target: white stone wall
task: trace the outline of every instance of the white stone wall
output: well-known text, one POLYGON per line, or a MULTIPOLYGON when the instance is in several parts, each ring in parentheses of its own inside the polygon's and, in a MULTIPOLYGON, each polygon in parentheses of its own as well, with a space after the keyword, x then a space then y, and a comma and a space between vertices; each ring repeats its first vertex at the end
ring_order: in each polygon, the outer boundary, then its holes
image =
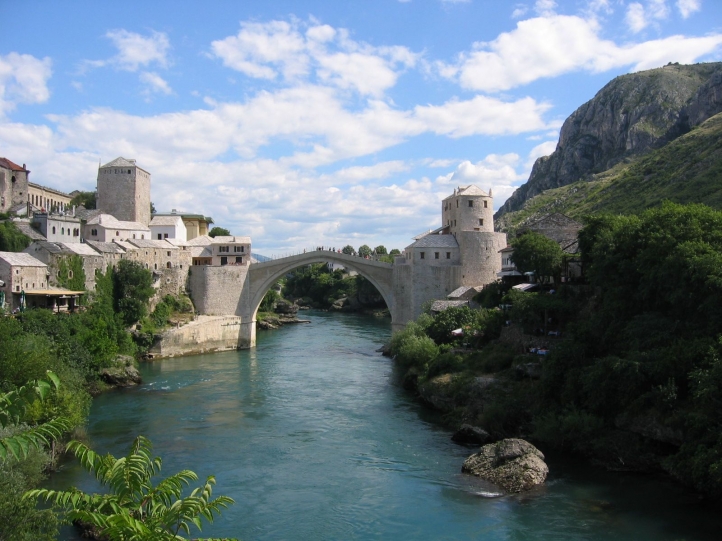
POLYGON ((449 227, 450 233, 456 233, 460 231, 473 231, 494 232, 493 211, 493 198, 489 196, 473 195, 455 195, 447 198, 442 201, 442 226, 449 227))
POLYGON ((197 320, 181 327, 165 331, 158 342, 154 344, 149 353, 155 358, 169 357, 251 347, 250 341, 242 336, 242 322, 240 317, 234 316, 199 316, 197 320))
POLYGON ((408 259, 413 265, 442 266, 457 266, 461 264, 460 249, 456 247, 410 247, 406 251, 408 259))

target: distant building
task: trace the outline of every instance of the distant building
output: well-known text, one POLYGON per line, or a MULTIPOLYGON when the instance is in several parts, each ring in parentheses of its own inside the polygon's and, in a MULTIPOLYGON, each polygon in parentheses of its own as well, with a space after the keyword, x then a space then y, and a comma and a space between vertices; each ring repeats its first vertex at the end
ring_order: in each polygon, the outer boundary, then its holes
POLYGON ((5 309, 11 311, 20 308, 27 292, 32 290, 48 288, 48 275, 47 265, 27 253, 0 252, 0 281, 4 285, 0 285, 0 292, 4 292, 5 309))
POLYGON ((21 207, 26 203, 28 188, 28 178, 30 171, 26 169, 25 164, 20 166, 5 158, 0 158, 0 212, 4 213, 8 212, 16 207, 21 207))
POLYGON ((43 212, 51 213, 61 213, 66 212, 69 208, 72 195, 60 191, 55 189, 28 182, 28 191, 27 202, 33 207, 43 212))
POLYGON ((151 220, 149 227, 151 234, 151 238, 154 240, 177 239, 183 241, 187 241, 187 231, 181 215, 173 215, 169 216, 155 214, 151 220))
POLYGON ((150 240, 151 232, 147 226, 140 222, 124 221, 118 220, 114 216, 104 213, 96 216, 88 220, 84 227, 84 231, 83 235, 85 239, 103 242, 108 242, 137 239, 140 240, 150 240))
MULTIPOLYGON (((199 214, 183 213, 174 210, 170 213, 157 213, 153 215, 153 219, 158 218, 174 218, 179 216, 182 220, 186 233, 185 240, 190 240, 207 235, 210 230, 210 225, 214 223, 212 218, 204 216, 199 214)), ((154 234, 154 239, 157 239, 157 234, 154 234)), ((169 234, 168 238, 172 238, 169 234)))
POLYGON ((114 160, 99 167, 97 181, 97 196, 96 207, 104 213, 109 214, 121 221, 141 223, 146 228, 150 222, 150 198, 151 174, 137 165, 136 160, 119 157, 114 160))
POLYGON ((211 245, 212 255, 212 266, 237 265, 249 265, 251 258, 251 241, 250 237, 234 236, 220 236, 212 239, 211 245))
POLYGON ((31 223, 45 238, 47 240, 51 242, 78 243, 82 242, 82 226, 80 218, 73 216, 69 216, 61 214, 35 213, 32 218, 31 223))

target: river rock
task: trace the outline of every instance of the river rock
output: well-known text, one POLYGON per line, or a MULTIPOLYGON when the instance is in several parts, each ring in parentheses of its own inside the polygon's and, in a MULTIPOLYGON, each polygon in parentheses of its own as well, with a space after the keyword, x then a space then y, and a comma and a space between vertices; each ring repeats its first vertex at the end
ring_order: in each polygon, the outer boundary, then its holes
POLYGON ((544 482, 548 473, 548 468, 544 460, 544 455, 535 447, 523 439, 505 439, 495 443, 485 445, 476 453, 467 458, 462 467, 462 472, 471 474, 484 479, 500 487, 509 492, 518 493, 529 489, 544 482))
POLYGON ((452 437, 452 441, 462 444, 485 444, 491 440, 491 436, 484 429, 468 424, 462 424, 460 428, 456 431, 452 437))
POLYGON ((128 356, 118 356, 113 362, 112 366, 103 369, 100 373, 101 380, 110 385, 118 387, 125 387, 140 384, 142 381, 140 374, 134 364, 133 358, 128 356))
POLYGON ((279 314, 296 314, 299 309, 298 305, 292 303, 285 300, 278 300, 273 311, 279 314))

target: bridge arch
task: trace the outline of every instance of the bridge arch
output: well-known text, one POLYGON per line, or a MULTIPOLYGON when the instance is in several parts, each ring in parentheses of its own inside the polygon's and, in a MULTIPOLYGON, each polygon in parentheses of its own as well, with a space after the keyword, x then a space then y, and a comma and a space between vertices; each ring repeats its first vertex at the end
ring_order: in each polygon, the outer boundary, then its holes
POLYGON ((255 323, 258 309, 267 291, 281 278, 296 268, 317 263, 335 262, 342 265, 347 269, 355 271, 374 285, 385 301, 392 319, 392 324, 396 323, 396 302, 393 285, 393 265, 390 264, 334 252, 319 250, 259 263, 251 264, 249 271, 250 300, 248 317, 255 323))

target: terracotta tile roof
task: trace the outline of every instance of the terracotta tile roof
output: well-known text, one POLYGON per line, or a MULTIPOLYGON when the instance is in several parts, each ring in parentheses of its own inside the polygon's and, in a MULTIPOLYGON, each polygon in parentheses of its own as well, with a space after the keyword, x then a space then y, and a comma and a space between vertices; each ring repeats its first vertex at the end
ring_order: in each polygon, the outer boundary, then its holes
POLYGON ((9 160, 5 158, 0 158, 0 167, 1 167, 15 171, 24 171, 29 172, 24 167, 20 166, 9 160))

